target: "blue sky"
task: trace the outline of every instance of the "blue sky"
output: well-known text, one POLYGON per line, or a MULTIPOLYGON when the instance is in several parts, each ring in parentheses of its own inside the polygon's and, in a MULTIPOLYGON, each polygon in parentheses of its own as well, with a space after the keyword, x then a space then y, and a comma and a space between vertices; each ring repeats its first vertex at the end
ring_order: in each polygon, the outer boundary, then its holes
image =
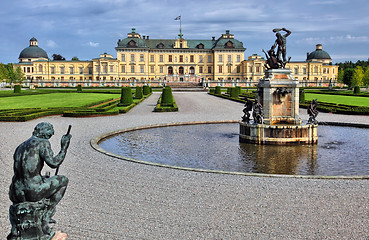
POLYGON ((262 55, 262 49, 270 49, 276 37, 271 29, 285 27, 293 32, 287 39, 287 55, 291 57, 291 61, 305 61, 307 52, 315 51, 315 44, 323 44, 323 49, 331 55, 334 63, 346 61, 369 60, 369 0, 353 0, 349 1, 337 0, 281 0, 277 1, 255 0, 150 0, 39 0, 35 1, 25 0, 2 0, 0 12, 0 63, 17 62, 19 54, 23 48, 28 47, 30 38, 36 37, 40 47, 44 49, 50 57, 55 53, 60 54, 68 60, 75 56, 82 60, 89 60, 97 57, 102 53, 107 52, 116 57, 115 49, 118 40, 126 37, 133 27, 142 35, 148 35, 152 38, 176 39, 179 31, 179 21, 174 20, 177 16, 182 15, 182 28, 185 39, 211 39, 212 35, 217 38, 228 29, 234 34, 236 39, 242 41, 247 49, 245 53, 245 58, 255 53, 262 55))

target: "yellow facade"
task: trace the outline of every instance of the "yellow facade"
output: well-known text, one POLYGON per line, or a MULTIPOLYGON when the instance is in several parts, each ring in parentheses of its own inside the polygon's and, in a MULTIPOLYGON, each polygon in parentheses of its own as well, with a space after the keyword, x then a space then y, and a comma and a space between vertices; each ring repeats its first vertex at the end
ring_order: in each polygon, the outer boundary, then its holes
MULTIPOLYGON (((39 47, 35 38, 30 39, 30 46, 22 51, 15 67, 21 67, 27 78, 25 85, 48 86, 53 86, 57 87, 82 85, 87 86, 107 86, 140 85, 149 84, 154 86, 175 83, 192 83, 196 85, 211 86, 219 85, 224 86, 251 86, 257 84, 258 80, 262 78, 266 69, 264 58, 255 54, 244 60, 245 49, 240 41, 236 40, 228 30, 217 39, 214 37, 208 40, 183 40, 182 35, 177 39, 151 39, 147 36, 142 36, 133 29, 125 39, 118 40, 116 50, 116 58, 109 54, 105 53, 96 58, 89 61, 57 61, 49 60, 46 53, 39 47)), ((336 85, 336 78, 338 71, 338 66, 332 65, 329 55, 323 51, 321 45, 317 45, 317 50, 311 53, 306 62, 289 62, 286 67, 291 69, 294 77, 298 79, 303 85, 322 86, 330 82, 336 85)))

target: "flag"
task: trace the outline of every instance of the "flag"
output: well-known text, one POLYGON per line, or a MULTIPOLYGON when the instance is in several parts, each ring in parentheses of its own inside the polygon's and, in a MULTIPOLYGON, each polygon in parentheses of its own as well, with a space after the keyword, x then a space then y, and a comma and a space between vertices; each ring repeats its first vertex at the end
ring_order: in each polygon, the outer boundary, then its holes
POLYGON ((181 18, 181 16, 179 16, 174 19, 175 20, 180 20, 181 18))

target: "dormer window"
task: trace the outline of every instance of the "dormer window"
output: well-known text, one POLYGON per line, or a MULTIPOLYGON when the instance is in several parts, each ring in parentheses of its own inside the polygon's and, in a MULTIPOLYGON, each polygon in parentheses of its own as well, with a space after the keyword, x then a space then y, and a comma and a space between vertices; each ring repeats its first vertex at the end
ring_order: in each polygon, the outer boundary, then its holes
POLYGON ((157 46, 157 48, 162 49, 164 48, 164 44, 163 43, 159 43, 157 46))
POLYGON ((137 45, 135 41, 133 40, 132 40, 128 42, 127 47, 137 47, 137 45))
POLYGON ((228 48, 234 48, 233 42, 229 41, 225 44, 225 46, 223 47, 228 48))
POLYGON ((204 49, 204 44, 201 43, 197 45, 197 48, 200 49, 204 49))

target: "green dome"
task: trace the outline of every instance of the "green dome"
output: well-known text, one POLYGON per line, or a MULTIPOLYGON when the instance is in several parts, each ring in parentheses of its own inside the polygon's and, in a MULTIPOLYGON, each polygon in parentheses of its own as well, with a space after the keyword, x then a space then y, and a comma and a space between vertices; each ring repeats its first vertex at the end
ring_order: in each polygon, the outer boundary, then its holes
POLYGON ((48 56, 46 52, 41 48, 37 46, 30 46, 24 49, 23 49, 19 56, 19 58, 48 58, 48 56))
POLYGON ((322 46, 323 45, 320 44, 316 45, 316 50, 307 55, 307 60, 320 59, 331 59, 330 55, 326 52, 327 51, 322 50, 322 46))

